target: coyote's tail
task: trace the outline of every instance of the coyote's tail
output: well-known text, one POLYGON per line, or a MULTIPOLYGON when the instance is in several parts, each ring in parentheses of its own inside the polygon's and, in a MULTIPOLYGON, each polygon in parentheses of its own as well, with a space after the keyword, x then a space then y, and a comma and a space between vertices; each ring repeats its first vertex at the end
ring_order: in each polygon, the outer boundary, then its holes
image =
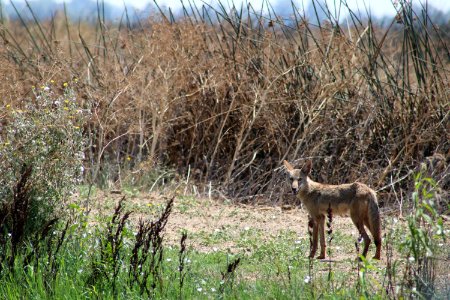
POLYGON ((370 228, 369 228, 372 234, 375 241, 375 244, 381 243, 381 220, 380 215, 379 208, 376 195, 375 192, 371 192, 371 200, 369 203, 369 207, 368 211, 369 215, 369 224, 370 228))

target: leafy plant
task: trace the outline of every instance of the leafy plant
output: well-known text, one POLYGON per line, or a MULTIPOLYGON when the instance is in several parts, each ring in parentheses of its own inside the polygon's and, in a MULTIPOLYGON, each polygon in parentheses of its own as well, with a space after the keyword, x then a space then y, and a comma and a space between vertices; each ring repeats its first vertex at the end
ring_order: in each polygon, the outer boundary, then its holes
POLYGON ((89 279, 90 284, 93 285, 104 279, 108 280, 112 287, 112 293, 116 296, 116 283, 118 275, 124 259, 124 239, 127 234, 126 223, 132 212, 130 211, 123 212, 125 196, 118 203, 111 218, 107 223, 105 234, 99 237, 99 256, 92 255, 92 272, 89 279))
POLYGON ((7 121, 0 136, 0 184, 0 239, 1 243, 0 252, 5 253, 4 245, 10 235, 12 241, 12 253, 16 253, 22 242, 40 232, 54 220, 63 216, 67 209, 67 203, 76 186, 82 180, 85 140, 82 127, 86 120, 87 113, 78 105, 76 95, 71 87, 64 83, 62 93, 58 94, 56 87, 51 84, 33 89, 34 97, 23 99, 19 107, 7 106, 7 121))
MULTIPOLYGON (((241 261, 241 257, 237 257, 228 262, 227 263, 227 268, 225 272, 221 272, 222 276, 222 279, 220 283, 219 292, 220 295, 223 295, 226 289, 232 290, 233 288, 234 281, 235 277, 235 272, 241 261)), ((227 262, 228 260, 228 255, 227 257, 227 262)))
POLYGON ((164 250, 163 243, 163 233, 169 217, 172 211, 174 198, 168 201, 165 208, 158 219, 154 221, 140 219, 133 247, 131 252, 129 268, 128 274, 130 287, 137 285, 142 296, 145 292, 149 297, 153 297, 156 287, 161 291, 163 287, 162 267, 164 250))
POLYGON ((414 191, 412 195, 413 205, 413 210, 407 219, 408 231, 402 244, 402 248, 407 252, 406 266, 403 287, 408 288, 403 293, 419 294, 426 298, 430 298, 435 296, 435 287, 434 283, 435 279, 436 262, 438 258, 438 242, 443 241, 444 243, 447 238, 442 217, 438 214, 437 209, 436 196, 439 191, 435 181, 431 178, 423 177, 423 170, 415 176, 414 191))

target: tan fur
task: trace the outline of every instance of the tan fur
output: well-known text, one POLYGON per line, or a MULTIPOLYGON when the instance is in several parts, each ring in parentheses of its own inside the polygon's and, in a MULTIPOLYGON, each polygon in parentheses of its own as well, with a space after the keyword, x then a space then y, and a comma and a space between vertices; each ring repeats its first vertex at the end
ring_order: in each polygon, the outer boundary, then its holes
POLYGON ((358 182, 347 184, 335 185, 331 185, 315 182, 309 178, 312 162, 308 161, 301 169, 296 169, 289 162, 283 161, 291 182, 291 188, 306 208, 312 220, 313 226, 313 237, 310 257, 314 257, 318 246, 318 233, 320 233, 320 238, 321 250, 318 259, 325 259, 325 246, 324 226, 328 208, 331 204, 332 215, 349 216, 352 220, 364 240, 364 245, 363 256, 366 256, 368 251, 371 240, 365 230, 365 226, 369 229, 375 241, 376 249, 375 259, 380 259, 381 251, 381 229, 379 208, 375 191, 370 188, 366 185, 358 182))

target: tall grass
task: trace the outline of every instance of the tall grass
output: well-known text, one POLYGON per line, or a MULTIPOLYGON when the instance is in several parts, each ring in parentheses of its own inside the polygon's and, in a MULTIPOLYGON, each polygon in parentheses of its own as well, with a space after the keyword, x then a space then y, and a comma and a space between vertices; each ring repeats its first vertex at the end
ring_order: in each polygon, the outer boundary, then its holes
MULTIPOLYGON (((225 5, 199 7, 190 2, 184 6, 184 16, 176 18, 163 10, 137 24, 131 24, 127 10, 118 24, 106 21, 100 1, 96 24, 72 20, 63 12, 47 21, 20 18, 16 21, 2 19, 0 69, 5 79, 0 82, 1 105, 22 106, 17 100, 29 93, 31 85, 51 80, 62 82, 77 78, 80 101, 92 105, 92 118, 84 124, 84 132, 89 141, 86 181, 101 185, 121 185, 125 179, 140 183, 152 170, 167 167, 189 175, 207 188, 212 183, 233 197, 242 197, 242 201, 257 200, 261 194, 275 202, 282 188, 279 173, 273 172, 284 158, 296 159, 313 158, 317 165, 315 177, 328 182, 362 180, 383 191, 382 201, 401 203, 412 186, 406 178, 428 157, 441 158, 441 168, 436 170, 440 185, 448 191, 448 120, 449 116, 448 39, 443 33, 447 28, 435 26, 425 7, 417 9, 408 1, 399 1, 396 7, 398 14, 387 28, 377 27, 371 18, 351 11, 344 29, 340 18, 319 2, 312 1, 317 18, 308 19, 293 4, 291 17, 283 20, 267 1, 258 9, 249 4, 228 10, 225 5)), ((150 176, 152 186, 159 176, 150 176)), ((3 122, 11 116, 2 112, 3 122)))

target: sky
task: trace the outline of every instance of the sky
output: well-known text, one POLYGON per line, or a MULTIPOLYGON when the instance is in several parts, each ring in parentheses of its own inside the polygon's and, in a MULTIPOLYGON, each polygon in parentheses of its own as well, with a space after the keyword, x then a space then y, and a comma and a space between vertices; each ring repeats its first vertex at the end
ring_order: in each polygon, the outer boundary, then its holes
MULTIPOLYGON (((27 0, 30 2, 35 2, 37 6, 33 7, 39 13, 43 13, 44 18, 49 16, 44 13, 47 11, 51 12, 52 8, 55 9, 55 2, 61 3, 64 2, 72 4, 69 15, 76 18, 80 15, 86 14, 86 8, 96 7, 96 1, 102 1, 118 9, 108 9, 108 18, 120 18, 123 12, 124 2, 128 8, 134 7, 137 13, 136 16, 142 16, 149 12, 148 3, 154 4, 154 0, 52 0, 27 0), (89 1, 93 4, 88 6, 89 1)), ((263 4, 266 9, 268 1, 273 8, 278 16, 287 16, 292 15, 292 11, 291 0, 156 0, 157 3, 164 8, 170 7, 175 15, 179 14, 183 1, 186 7, 189 7, 189 2, 194 2, 198 8, 209 5, 218 10, 218 3, 230 7, 234 4, 238 9, 244 2, 244 8, 247 3, 251 3, 252 7, 258 12, 263 4)), ((335 14, 334 3, 340 3, 346 1, 351 10, 355 13, 363 17, 367 16, 366 11, 369 11, 373 17, 381 19, 384 17, 393 17, 397 12, 392 2, 398 2, 399 0, 314 0, 316 3, 326 1, 330 11, 336 20, 344 20, 348 14, 346 8, 342 7, 339 14, 335 14)), ((439 10, 443 13, 438 16, 441 22, 447 23, 448 21, 441 18, 449 18, 450 14, 450 0, 428 0, 428 4, 435 9, 439 10)), ((304 9, 307 15, 315 14, 309 6, 312 0, 292 0, 301 13, 304 9)), ((22 3, 22 7, 19 12, 28 11, 24 4, 24 0, 0 0, 2 2, 8 6, 9 2, 22 3)), ((422 6, 427 0, 400 0, 402 1, 412 1, 414 6, 422 6)), ((15 15, 14 10, 10 7, 9 11, 11 15, 15 15)))
MULTIPOLYGON (((346 0, 350 8, 355 11, 359 8, 363 13, 365 10, 364 5, 368 6, 373 14, 378 17, 395 15, 396 12, 391 0, 346 0)), ((119 6, 123 6, 124 1, 128 5, 130 5, 138 9, 143 9, 152 0, 104 0, 108 3, 119 6)), ((441 10, 445 13, 450 12, 450 0, 428 0, 429 5, 441 10)), ((181 0, 157 0, 158 5, 164 5, 171 8, 176 11, 177 9, 181 8, 181 0)), ((291 0, 270 0, 269 3, 275 7, 283 7, 282 4, 287 2, 290 4, 291 0)), ((205 3, 214 6, 219 1, 207 0, 191 0, 200 6, 205 3)), ((307 4, 311 0, 293 0, 297 7, 302 7, 307 8, 307 4)), ((251 0, 250 2, 254 8, 261 7, 261 4, 267 0, 251 0)), ((241 0, 221 0, 222 4, 228 2, 233 3, 237 6, 244 1, 241 0)), ((415 4, 425 3, 425 0, 422 1, 418 0, 410 0, 415 4)), ((331 8, 334 2, 339 2, 339 0, 327 0, 331 8)), ((184 0, 184 4, 188 4, 188 0, 184 0)))

